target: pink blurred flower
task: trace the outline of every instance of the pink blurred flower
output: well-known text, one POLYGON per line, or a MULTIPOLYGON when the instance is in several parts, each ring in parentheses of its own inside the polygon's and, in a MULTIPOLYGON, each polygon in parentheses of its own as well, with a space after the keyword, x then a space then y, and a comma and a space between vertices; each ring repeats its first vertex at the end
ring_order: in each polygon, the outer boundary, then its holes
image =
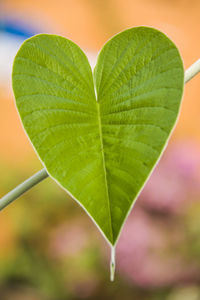
POLYGON ((117 268, 122 276, 126 278, 130 282, 142 287, 147 288, 167 286, 175 283, 193 280, 198 278, 200 274, 200 270, 195 265, 190 262, 185 262, 178 251, 173 251, 172 245, 175 249, 179 249, 180 245, 179 243, 182 238, 180 232, 171 232, 171 228, 167 231, 165 226, 160 221, 156 221, 145 213, 140 208, 136 207, 134 213, 130 215, 126 225, 125 226, 117 248, 117 268))
POLYGON ((200 199, 200 152, 197 146, 191 142, 180 142, 170 146, 165 153, 163 157, 158 164, 151 177, 140 196, 139 200, 140 204, 152 210, 164 213, 176 213, 181 211, 189 201, 200 199))

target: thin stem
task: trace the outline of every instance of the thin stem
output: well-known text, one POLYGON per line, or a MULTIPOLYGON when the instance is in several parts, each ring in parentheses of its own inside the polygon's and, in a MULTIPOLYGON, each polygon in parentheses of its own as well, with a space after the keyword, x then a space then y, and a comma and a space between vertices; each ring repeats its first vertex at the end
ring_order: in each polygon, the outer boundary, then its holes
POLYGON ((200 59, 199 59, 189 67, 185 72, 185 78, 184 82, 186 83, 190 80, 196 75, 200 72, 200 59))
POLYGON ((48 177, 48 175, 45 169, 42 169, 31 177, 19 185, 3 197, 0 200, 0 211, 28 190, 43 180, 48 177))
POLYGON ((110 266, 110 280, 113 281, 114 281, 115 273, 116 262, 115 261, 115 246, 111 246, 111 251, 110 266))
MULTIPOLYGON (((42 170, 35 174, 31 177, 19 185, 14 189, 0 199, 0 211, 28 190, 41 181, 48 177, 48 175, 45 169, 42 169, 42 170)), ((200 72, 200 59, 198 59, 195 63, 190 66, 185 72, 185 78, 184 82, 186 83, 191 79, 198 73, 200 72)), ((114 280, 115 262, 115 251, 113 247, 111 255, 111 280, 114 280)))

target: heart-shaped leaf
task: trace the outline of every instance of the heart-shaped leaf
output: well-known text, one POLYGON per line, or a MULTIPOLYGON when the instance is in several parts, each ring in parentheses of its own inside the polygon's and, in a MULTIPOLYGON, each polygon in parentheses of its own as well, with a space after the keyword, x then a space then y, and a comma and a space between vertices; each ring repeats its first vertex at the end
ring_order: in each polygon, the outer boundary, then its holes
POLYGON ((136 198, 153 169, 161 154, 177 119, 183 90, 184 73, 182 61, 175 45, 162 33, 152 28, 144 27, 128 29, 114 37, 105 45, 100 53, 93 75, 91 68, 85 55, 79 47, 68 39, 54 35, 41 34, 28 39, 21 47, 14 61, 13 76, 13 85, 17 106, 25 129, 33 145, 48 173, 80 203, 95 222, 106 238, 113 246, 116 242, 121 228, 136 198))

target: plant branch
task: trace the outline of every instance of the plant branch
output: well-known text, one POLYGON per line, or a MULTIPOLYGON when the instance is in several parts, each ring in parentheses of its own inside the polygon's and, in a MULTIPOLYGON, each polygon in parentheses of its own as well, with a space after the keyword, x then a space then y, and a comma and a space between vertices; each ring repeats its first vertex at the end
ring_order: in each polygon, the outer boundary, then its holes
POLYGON ((0 211, 28 190, 43 180, 48 177, 48 175, 45 169, 42 169, 31 177, 19 185, 3 197, 0 200, 0 211))
MULTIPOLYGON (((0 200, 0 211, 24 193, 43 180, 48 177, 48 175, 45 169, 42 169, 31 177, 19 185, 3 197, 0 200)), ((200 72, 200 59, 198 59, 195 63, 190 66, 185 72, 185 77, 184 82, 186 83, 190 80, 196 75, 200 72)))
POLYGON ((185 78, 184 82, 186 83, 190 80, 196 75, 200 72, 200 59, 199 59, 189 67, 185 72, 185 78))

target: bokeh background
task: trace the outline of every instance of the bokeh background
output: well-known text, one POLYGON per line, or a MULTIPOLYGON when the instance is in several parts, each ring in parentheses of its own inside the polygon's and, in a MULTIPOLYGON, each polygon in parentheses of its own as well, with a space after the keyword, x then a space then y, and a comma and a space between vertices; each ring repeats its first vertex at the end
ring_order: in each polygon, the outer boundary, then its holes
MULTIPOLYGON (((200 121, 199 117, 200 107, 200 74, 186 84, 180 118, 169 144, 163 156, 142 193, 127 221, 117 247, 117 264, 116 279, 114 283, 109 282, 109 266, 110 250, 100 233, 82 209, 59 187, 50 179, 46 179, 0 213, 0 300, 61 300, 74 299, 175 300, 200 300, 200 121)), ((94 65, 97 54, 105 42, 113 35, 129 27, 143 25, 152 26, 166 33, 178 46, 186 68, 200 57, 200 0, 72 0, 0 0, 0 196, 6 193, 42 167, 23 131, 15 106, 11 86, 12 61, 21 43, 27 38, 37 33, 53 33, 62 35, 73 40, 87 53, 92 65, 94 65)))

